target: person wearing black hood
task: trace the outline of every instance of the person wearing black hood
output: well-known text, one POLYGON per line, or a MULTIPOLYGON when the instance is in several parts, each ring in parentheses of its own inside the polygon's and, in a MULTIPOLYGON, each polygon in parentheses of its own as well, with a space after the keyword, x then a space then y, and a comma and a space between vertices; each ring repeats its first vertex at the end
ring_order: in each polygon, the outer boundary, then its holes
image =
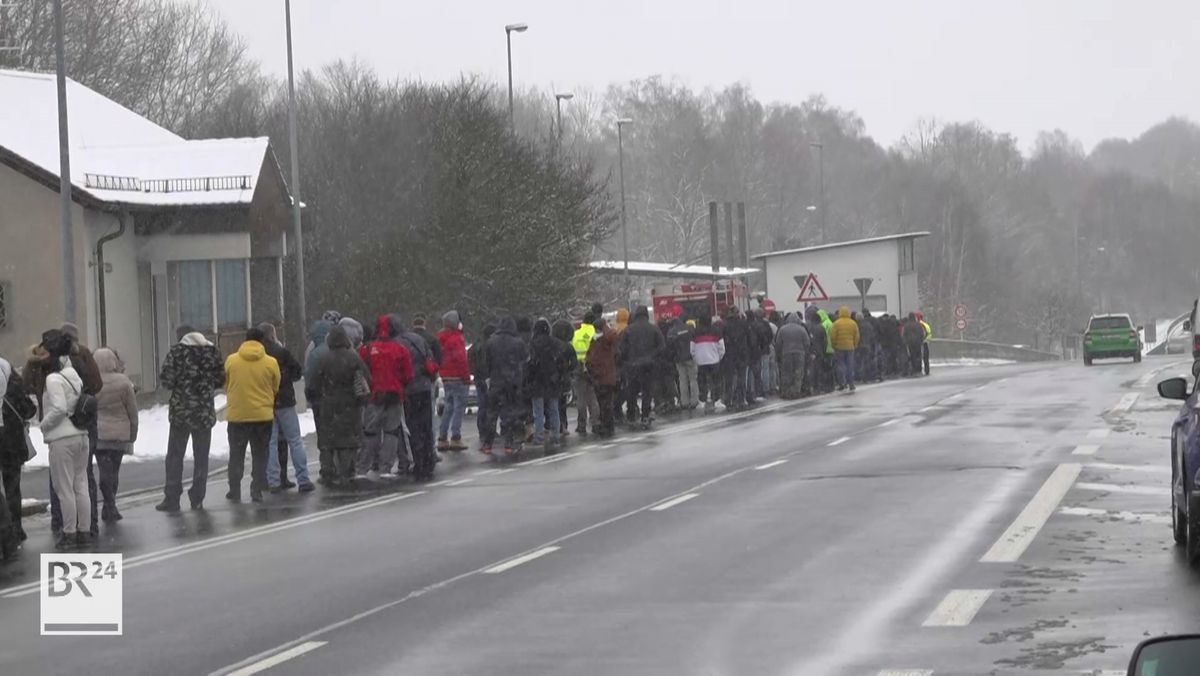
POLYGON ((569 436, 569 421, 567 415, 567 408, 576 372, 582 368, 572 343, 574 335, 574 329, 571 323, 564 319, 558 319, 552 325, 550 334, 563 344, 563 353, 564 357, 560 379, 562 386, 559 398, 560 428, 562 436, 569 436))
POLYGON ((350 487, 355 477, 355 458, 361 448, 363 433, 363 409, 368 397, 357 385, 370 383, 370 370, 353 348, 345 328, 339 324, 329 331, 326 343, 327 347, 318 357, 310 385, 323 403, 315 413, 319 418, 321 443, 329 457, 331 473, 326 480, 331 486, 350 487))
POLYGON ((804 390, 804 394, 814 394, 822 392, 824 387, 821 377, 823 360, 827 341, 826 332, 815 307, 810 305, 805 311, 806 325, 810 338, 804 390))
POLYGON ((902 334, 907 360, 905 367, 905 375, 916 376, 922 374, 922 360, 923 346, 926 335, 923 327, 913 312, 905 318, 902 328, 902 334))
POLYGON ((781 397, 785 399, 794 399, 800 397, 804 388, 805 368, 810 349, 810 336, 798 313, 789 314, 786 324, 779 329, 774 342, 781 378, 781 397))
POLYGON ((399 316, 393 315, 388 318, 396 341, 409 351, 413 376, 405 389, 404 402, 404 416, 408 433, 409 448, 413 465, 413 476, 415 480, 424 482, 432 479, 437 458, 434 446, 433 411, 433 381, 437 376, 439 367, 429 342, 414 330, 405 330, 399 316))
POLYGON ((860 382, 876 381, 878 368, 875 358, 876 350, 876 340, 875 326, 869 310, 864 309, 862 315, 857 316, 856 321, 859 329, 860 341, 856 357, 857 375, 856 380, 860 382))
POLYGON ((550 452, 559 444, 561 425, 558 401, 563 389, 564 362, 567 357, 566 344, 551 335, 549 321, 541 317, 534 325, 530 344, 527 382, 532 404, 533 430, 533 445, 543 447, 547 425, 550 432, 549 444, 545 445, 546 452, 550 452))
POLYGON ((497 331, 488 340, 484 349, 485 370, 488 375, 488 428, 481 442, 481 452, 490 456, 496 435, 496 422, 499 421, 505 445, 505 454, 510 455, 515 452, 517 442, 524 439, 521 428, 521 416, 523 405, 522 388, 525 382, 525 375, 528 358, 528 346, 517 334, 516 321, 511 317, 504 317, 499 323, 497 331))
MULTIPOLYGON (((484 327, 481 339, 475 342, 469 347, 467 355, 469 367, 476 390, 477 408, 476 423, 480 440, 487 438, 488 421, 489 421, 487 372, 484 354, 486 343, 495 332, 496 328, 495 324, 489 323, 484 327)), ((494 423, 491 428, 494 437, 495 429, 494 423)))
POLYGON ((635 309, 631 322, 622 334, 619 350, 627 384, 626 398, 628 407, 631 412, 636 410, 639 394, 641 398, 640 418, 643 426, 650 424, 652 409, 652 392, 656 358, 665 346, 665 341, 660 330, 650 322, 648 309, 642 304, 635 309))
POLYGON ((747 404, 746 380, 749 364, 751 335, 743 318, 737 308, 731 306, 727 312, 723 333, 725 345, 725 355, 721 363, 725 379, 724 391, 726 408, 737 411, 744 410, 747 404))

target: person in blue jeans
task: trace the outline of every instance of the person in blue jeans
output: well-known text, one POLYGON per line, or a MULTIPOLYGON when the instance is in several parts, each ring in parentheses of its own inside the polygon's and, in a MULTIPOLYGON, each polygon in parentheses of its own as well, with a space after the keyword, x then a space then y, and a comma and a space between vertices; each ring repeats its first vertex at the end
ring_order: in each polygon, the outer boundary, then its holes
POLYGON ((278 362, 280 373, 280 384, 274 406, 274 420, 272 426, 267 459, 267 482, 270 492, 277 493, 291 485, 281 470, 281 464, 276 449, 281 436, 287 444, 296 479, 295 484, 300 492, 308 492, 315 489, 308 475, 306 450, 303 441, 296 406, 295 383, 303 377, 303 367, 278 339, 276 327, 269 323, 261 323, 258 328, 263 334, 266 353, 278 362))
POLYGON ((567 344, 551 335, 549 323, 544 317, 535 322, 529 347, 528 386, 532 402, 533 424, 533 445, 544 446, 546 429, 550 430, 550 444, 545 447, 550 450, 559 445, 561 429, 558 401, 562 390, 565 360, 573 357, 574 353, 567 344))
POLYGON ((435 336, 441 352, 440 378, 445 391, 445 395, 438 437, 438 451, 461 451, 467 448, 462 439, 461 433, 462 421, 467 403, 471 373, 464 336, 458 311, 451 311, 442 316, 443 329, 435 336))

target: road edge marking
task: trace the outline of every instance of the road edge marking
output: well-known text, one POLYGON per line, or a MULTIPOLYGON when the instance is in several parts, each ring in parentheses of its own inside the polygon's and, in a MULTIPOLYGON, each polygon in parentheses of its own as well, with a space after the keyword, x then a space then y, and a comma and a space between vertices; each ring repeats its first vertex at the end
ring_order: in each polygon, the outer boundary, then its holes
POLYGON ((923 627, 960 627, 969 625, 972 620, 993 593, 993 589, 953 589, 947 593, 943 599, 922 624, 923 627))
POLYGON ((327 644, 325 641, 310 641, 296 646, 238 670, 230 673, 229 676, 250 676, 272 668, 292 659, 299 657, 327 644))
POLYGON ((1011 524, 979 561, 985 563, 1009 563, 1017 561, 1021 555, 1030 545, 1075 482, 1082 469, 1082 465, 1074 463, 1065 463, 1057 466, 1030 501, 1011 524))

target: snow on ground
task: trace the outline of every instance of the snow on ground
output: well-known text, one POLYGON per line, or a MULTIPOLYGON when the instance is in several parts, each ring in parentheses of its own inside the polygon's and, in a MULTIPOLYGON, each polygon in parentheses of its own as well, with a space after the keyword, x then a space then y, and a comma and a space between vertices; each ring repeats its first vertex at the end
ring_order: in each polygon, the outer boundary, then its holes
POLYGON ((971 366, 983 366, 1006 365, 1019 363, 1017 361, 994 358, 960 358, 958 359, 948 359, 940 360, 934 359, 930 361, 931 366, 948 367, 971 366))
MULTIPOLYGON (((133 455, 126 457, 123 462, 140 462, 160 459, 165 457, 169 432, 168 407, 164 404, 141 410, 139 416, 139 432, 133 455)), ((229 452, 226 421, 218 421, 212 432, 210 456, 228 458, 229 452)), ((48 467, 48 450, 37 427, 30 427, 30 436, 37 449, 37 456, 28 462, 26 466, 39 467, 48 467)), ((307 435, 316 431, 311 409, 299 415, 300 425, 302 434, 307 435)), ((215 400, 218 411, 225 407, 224 395, 220 395, 215 400)))

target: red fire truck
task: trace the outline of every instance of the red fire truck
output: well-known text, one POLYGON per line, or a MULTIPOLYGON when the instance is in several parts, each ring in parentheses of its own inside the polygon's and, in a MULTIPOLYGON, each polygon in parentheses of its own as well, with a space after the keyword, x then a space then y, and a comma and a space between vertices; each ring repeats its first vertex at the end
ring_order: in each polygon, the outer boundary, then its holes
POLYGON ((713 316, 722 316, 727 308, 734 306, 744 309, 748 307, 749 299, 746 287, 737 279, 722 279, 714 281, 703 281, 669 285, 655 286, 652 291, 652 304, 655 320, 671 320, 682 315, 686 319, 696 319, 702 315, 713 316))

